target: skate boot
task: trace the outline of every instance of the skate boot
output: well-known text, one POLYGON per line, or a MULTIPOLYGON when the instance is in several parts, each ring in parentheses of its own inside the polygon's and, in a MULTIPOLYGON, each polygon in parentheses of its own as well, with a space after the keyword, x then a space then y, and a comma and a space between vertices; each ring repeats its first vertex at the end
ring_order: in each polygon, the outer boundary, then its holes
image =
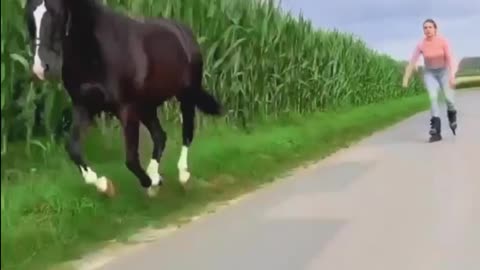
POLYGON ((447 114, 449 122, 449 125, 454 135, 456 135, 457 121, 457 111, 455 110, 447 110, 447 114))
POLYGON ((442 140, 441 131, 441 119, 438 117, 432 117, 430 121, 431 128, 429 132, 429 133, 431 136, 429 140, 429 142, 434 142, 442 140))

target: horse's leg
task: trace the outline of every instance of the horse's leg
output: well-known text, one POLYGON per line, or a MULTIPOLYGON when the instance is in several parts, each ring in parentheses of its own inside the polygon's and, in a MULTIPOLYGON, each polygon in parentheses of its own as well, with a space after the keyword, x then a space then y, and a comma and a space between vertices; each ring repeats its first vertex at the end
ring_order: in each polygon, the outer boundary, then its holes
POLYGON ((121 109, 120 119, 123 129, 125 139, 126 159, 126 165, 129 170, 138 178, 142 187, 146 188, 149 196, 155 196, 158 186, 152 187, 152 181, 145 171, 141 166, 138 153, 139 135, 139 130, 140 116, 138 112, 134 106, 128 105, 121 109))
POLYGON ((162 178, 158 171, 159 171, 159 164, 165 147, 166 141, 166 134, 162 127, 156 114, 156 108, 151 108, 146 110, 142 114, 141 121, 146 127, 150 133, 153 144, 153 149, 151 159, 149 164, 147 168, 147 175, 151 178, 153 186, 157 186, 162 184, 162 178))
POLYGON ((99 191, 103 192, 110 196, 113 196, 115 192, 113 183, 104 176, 100 177, 87 165, 82 154, 82 137, 92 121, 92 117, 86 108, 78 105, 74 105, 73 110, 73 122, 69 140, 67 141, 66 148, 70 158, 79 168, 84 179, 87 184, 95 185, 99 191))
POLYGON ((187 96, 180 99, 180 103, 182 119, 182 129, 183 143, 181 153, 177 165, 179 172, 179 180, 183 185, 189 180, 190 176, 188 169, 188 150, 193 140, 194 134, 194 129, 195 107, 194 102, 190 96, 187 96))

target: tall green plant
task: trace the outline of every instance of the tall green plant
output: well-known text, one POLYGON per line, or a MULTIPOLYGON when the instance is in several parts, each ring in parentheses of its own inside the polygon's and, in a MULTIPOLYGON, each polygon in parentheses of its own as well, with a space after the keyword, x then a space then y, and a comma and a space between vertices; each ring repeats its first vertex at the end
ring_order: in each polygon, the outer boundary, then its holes
MULTIPOLYGON (((417 93, 422 87, 417 77, 412 87, 413 91, 405 91, 400 88, 403 65, 384 55, 380 55, 367 47, 364 42, 352 36, 333 31, 316 30, 309 21, 301 17, 297 18, 283 12, 271 1, 237 0, 105 0, 108 5, 122 12, 137 16, 164 16, 180 20, 193 28, 203 48, 205 59, 205 84, 228 108, 227 120, 233 124, 244 123, 260 118, 273 118, 281 114, 293 112, 302 114, 347 105, 360 105, 417 93)), ((36 132, 51 136, 63 122, 64 109, 69 108, 69 101, 61 86, 55 83, 40 83, 32 80, 30 65, 31 58, 23 16, 24 0, 2 1, 2 46, 2 99, 1 103, 2 131, 2 153, 6 152, 8 139, 23 138, 30 140, 36 132)), ((177 120, 178 112, 175 103, 169 103, 161 110, 169 120, 177 120)))

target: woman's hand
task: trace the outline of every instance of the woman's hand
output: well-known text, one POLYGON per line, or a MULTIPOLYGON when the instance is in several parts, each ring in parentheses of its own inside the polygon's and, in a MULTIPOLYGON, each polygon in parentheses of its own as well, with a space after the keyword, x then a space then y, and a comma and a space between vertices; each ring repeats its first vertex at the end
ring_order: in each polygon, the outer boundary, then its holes
POLYGON ((407 88, 408 86, 409 76, 408 71, 406 71, 403 77, 402 86, 403 88, 407 88))
POLYGON ((456 87, 455 77, 450 77, 449 80, 449 85, 451 89, 455 89, 456 87))
POLYGON ((412 71, 413 67, 412 64, 408 64, 405 69, 405 74, 404 72, 403 80, 402 84, 403 88, 407 88, 408 86, 409 81, 412 71))

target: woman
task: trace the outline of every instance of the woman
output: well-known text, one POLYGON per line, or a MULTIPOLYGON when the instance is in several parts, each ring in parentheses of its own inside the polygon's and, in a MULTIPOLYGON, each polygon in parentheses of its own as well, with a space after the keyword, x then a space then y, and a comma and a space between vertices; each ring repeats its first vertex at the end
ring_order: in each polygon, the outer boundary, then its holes
POLYGON ((424 59, 424 82, 428 92, 431 104, 431 118, 430 122, 431 128, 429 134, 431 135, 430 142, 438 141, 442 139, 441 132, 441 124, 438 100, 439 88, 443 90, 447 106, 447 115, 451 129, 454 135, 457 127, 456 118, 456 110, 454 100, 455 76, 456 68, 454 65, 449 43, 444 37, 437 35, 437 25, 435 21, 431 19, 427 19, 423 24, 423 28, 425 37, 417 45, 405 72, 403 80, 403 87, 407 87, 413 69, 421 53, 424 59))

